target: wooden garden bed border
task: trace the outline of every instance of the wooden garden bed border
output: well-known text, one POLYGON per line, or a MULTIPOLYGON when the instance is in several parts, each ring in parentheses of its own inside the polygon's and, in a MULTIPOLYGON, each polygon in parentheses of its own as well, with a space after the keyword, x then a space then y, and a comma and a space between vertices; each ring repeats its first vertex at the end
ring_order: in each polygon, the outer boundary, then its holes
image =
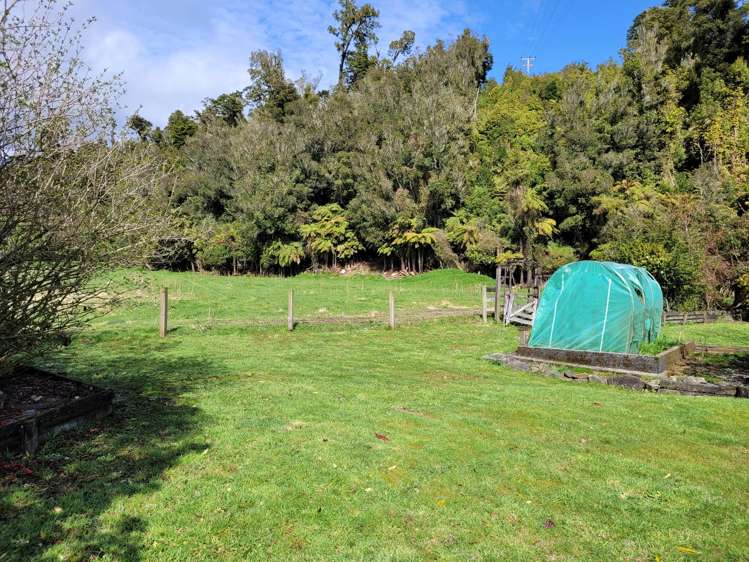
POLYGON ((585 351, 547 348, 535 348, 524 346, 519 346, 514 355, 528 359, 608 370, 656 375, 664 375, 670 367, 686 358, 695 351, 695 342, 688 343, 672 347, 654 356, 635 354, 585 351))
POLYGON ((21 417, 7 425, 0 427, 0 449, 21 449, 25 452, 34 452, 41 443, 61 432, 79 427, 84 422, 101 418, 111 413, 114 393, 77 380, 37 369, 24 368, 24 372, 13 375, 9 377, 24 376, 29 374, 79 384, 85 387, 94 388, 92 393, 43 411, 21 417))

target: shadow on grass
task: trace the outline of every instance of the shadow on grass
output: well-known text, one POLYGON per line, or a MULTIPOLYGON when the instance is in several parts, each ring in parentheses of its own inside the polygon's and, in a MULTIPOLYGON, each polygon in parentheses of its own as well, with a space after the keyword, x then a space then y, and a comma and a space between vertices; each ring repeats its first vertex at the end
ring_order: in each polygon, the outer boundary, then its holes
POLYGON ((111 508, 124 498, 155 491, 160 487, 164 471, 173 466, 183 455, 208 449, 198 430, 205 421, 204 415, 180 395, 206 382, 223 370, 222 365, 201 359, 168 359, 150 350, 136 355, 129 350, 112 358, 88 358, 86 365, 72 363, 64 370, 74 376, 114 390, 116 397, 112 415, 79 430, 62 434, 50 440, 32 458, 10 453, 0 458, 0 560, 49 559, 86 560, 102 557, 119 560, 139 560, 147 522, 126 512, 111 508))

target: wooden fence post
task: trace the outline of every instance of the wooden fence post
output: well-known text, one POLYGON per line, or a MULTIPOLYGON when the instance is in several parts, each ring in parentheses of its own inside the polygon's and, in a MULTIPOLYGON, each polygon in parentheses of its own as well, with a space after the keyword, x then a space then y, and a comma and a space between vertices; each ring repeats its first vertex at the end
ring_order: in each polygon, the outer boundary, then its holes
POLYGON ((481 288, 482 310, 482 319, 485 324, 487 321, 487 289, 486 285, 482 285, 481 288))
POLYGON ((389 329, 395 329, 396 325, 395 299, 394 295, 392 291, 389 292, 389 329))
POLYGON ((34 418, 21 425, 21 431, 23 439, 23 448, 24 452, 31 453, 35 452, 37 450, 39 443, 39 439, 37 419, 34 418))
POLYGON ((289 289, 288 296, 288 302, 287 325, 287 329, 292 332, 294 328, 294 315, 293 310, 294 304, 293 293, 293 289, 289 289))
POLYGON ((160 293, 160 306, 159 329, 159 333, 162 338, 167 337, 168 327, 168 290, 166 287, 162 287, 160 293))
POLYGON ((494 319, 496 322, 500 322, 500 297, 502 285, 501 276, 502 278, 502 270, 501 266, 497 266, 497 272, 495 281, 494 306, 494 319))
POLYGON ((527 346, 529 338, 530 332, 530 330, 526 329, 524 327, 520 329, 519 334, 519 345, 523 346, 527 346))

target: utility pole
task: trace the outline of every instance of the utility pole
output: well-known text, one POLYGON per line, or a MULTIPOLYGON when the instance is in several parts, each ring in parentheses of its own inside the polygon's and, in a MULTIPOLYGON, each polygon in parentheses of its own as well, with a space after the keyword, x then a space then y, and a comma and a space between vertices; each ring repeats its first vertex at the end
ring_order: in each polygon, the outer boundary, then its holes
POLYGON ((536 57, 532 56, 525 56, 520 58, 522 60, 526 70, 526 75, 530 75, 531 71, 531 67, 532 69, 536 57))

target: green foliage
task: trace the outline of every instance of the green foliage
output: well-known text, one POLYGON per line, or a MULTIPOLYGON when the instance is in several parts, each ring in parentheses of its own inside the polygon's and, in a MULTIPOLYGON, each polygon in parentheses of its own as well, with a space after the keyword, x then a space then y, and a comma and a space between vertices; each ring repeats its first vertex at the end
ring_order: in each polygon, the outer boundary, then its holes
POLYGON ((215 98, 207 98, 204 102, 204 107, 199 116, 202 121, 217 119, 230 126, 236 126, 245 121, 244 110, 246 102, 240 91, 222 94, 215 98))
MULTIPOLYGON (((307 255, 285 262, 297 268, 359 257, 410 270, 445 264, 487 271, 497 264, 521 257, 534 259, 548 270, 574 259, 598 258, 630 261, 653 269, 673 306, 731 306, 739 278, 749 263, 749 82, 746 5, 729 0, 675 0, 644 11, 631 26, 621 64, 611 61, 594 68, 576 62, 557 72, 532 77, 508 67, 500 84, 485 79, 493 60, 487 42, 466 31, 449 44, 441 41, 415 52, 413 32, 407 31, 389 45, 388 59, 375 56, 380 14, 372 5, 340 0, 330 29, 339 55, 340 84, 330 92, 320 90, 303 75, 295 84, 286 76, 280 52, 258 51, 250 55, 249 84, 241 97, 235 92, 208 99, 195 120, 175 111, 162 135, 144 122, 130 123, 139 138, 158 142, 175 176, 166 189, 173 207, 191 228, 212 222, 241 224, 255 249, 237 262, 241 272, 280 268, 280 246, 302 243, 307 255)), ((226 271, 223 257, 234 251, 227 247, 203 266, 226 271)), ((178 231, 175 239, 202 237, 178 231)))
POLYGON ((234 274, 238 272, 240 262, 244 262, 254 257, 256 250, 252 240, 242 223, 235 222, 231 223, 216 223, 211 220, 206 220, 196 229, 194 234, 197 263, 200 269, 206 269, 231 270, 234 274))
POLYGON ((294 86, 286 77, 283 66, 283 58, 280 52, 272 52, 260 50, 251 53, 250 58, 249 74, 251 83, 244 91, 244 95, 250 105, 259 116, 264 116, 279 122, 283 121, 292 103, 300 98, 294 86))
POLYGON ((276 240, 264 247, 260 261, 262 269, 269 269, 278 266, 283 270, 292 269, 294 265, 299 265, 304 257, 304 249, 301 242, 292 242, 286 243, 276 240))
POLYGON ((348 221, 342 208, 337 204, 333 203, 318 208, 311 214, 313 222, 301 226, 300 231, 313 258, 313 263, 317 264, 320 256, 327 258, 332 257, 332 266, 336 267, 338 259, 349 260, 359 251, 363 249, 354 232, 350 230, 348 221))
POLYGON ((578 257, 575 248, 561 244, 552 240, 544 247, 537 257, 539 263, 544 271, 553 271, 565 264, 578 260, 578 257))
POLYGON ((654 341, 648 341, 640 343, 639 353, 643 355, 656 355, 681 343, 678 339, 671 336, 666 336, 662 334, 654 341))
POLYGON ((398 58, 402 56, 408 56, 413 48, 415 39, 415 33, 409 30, 405 30, 399 39, 390 42, 388 50, 388 54, 393 64, 397 62, 398 58))
POLYGON ((705 287, 701 287, 700 270, 699 256, 690 255, 688 248, 677 243, 668 246, 662 242, 635 239, 623 239, 611 244, 604 244, 592 253, 592 257, 627 263, 646 268, 659 282, 669 305, 691 309, 700 308, 700 297, 705 287))
POLYGON ((136 112, 127 119, 125 126, 137 134, 139 140, 144 141, 149 140, 152 134, 153 124, 149 121, 141 116, 136 112))
POLYGON ((736 280, 735 293, 734 306, 744 321, 749 321, 749 273, 744 273, 736 280))
POLYGON ((369 68, 376 63, 376 59, 369 56, 368 50, 371 45, 377 42, 376 30, 380 27, 379 19, 379 12, 370 4, 366 3, 359 7, 354 0, 339 0, 339 9, 335 10, 333 16, 338 25, 328 27, 328 31, 336 38, 335 46, 339 54, 339 85, 345 84, 350 87, 364 76, 369 68))
POLYGON ((471 265, 480 268, 498 264, 498 258, 506 245, 506 241, 499 237, 493 230, 488 227, 482 218, 469 215, 465 210, 461 210, 445 221, 445 230, 448 239, 464 256, 471 265))
POLYGON ((164 135, 168 143, 173 147, 178 149, 183 147, 187 141, 187 139, 195 134, 198 127, 194 120, 187 116, 181 110, 175 110, 169 117, 167 125, 164 130, 164 135))

